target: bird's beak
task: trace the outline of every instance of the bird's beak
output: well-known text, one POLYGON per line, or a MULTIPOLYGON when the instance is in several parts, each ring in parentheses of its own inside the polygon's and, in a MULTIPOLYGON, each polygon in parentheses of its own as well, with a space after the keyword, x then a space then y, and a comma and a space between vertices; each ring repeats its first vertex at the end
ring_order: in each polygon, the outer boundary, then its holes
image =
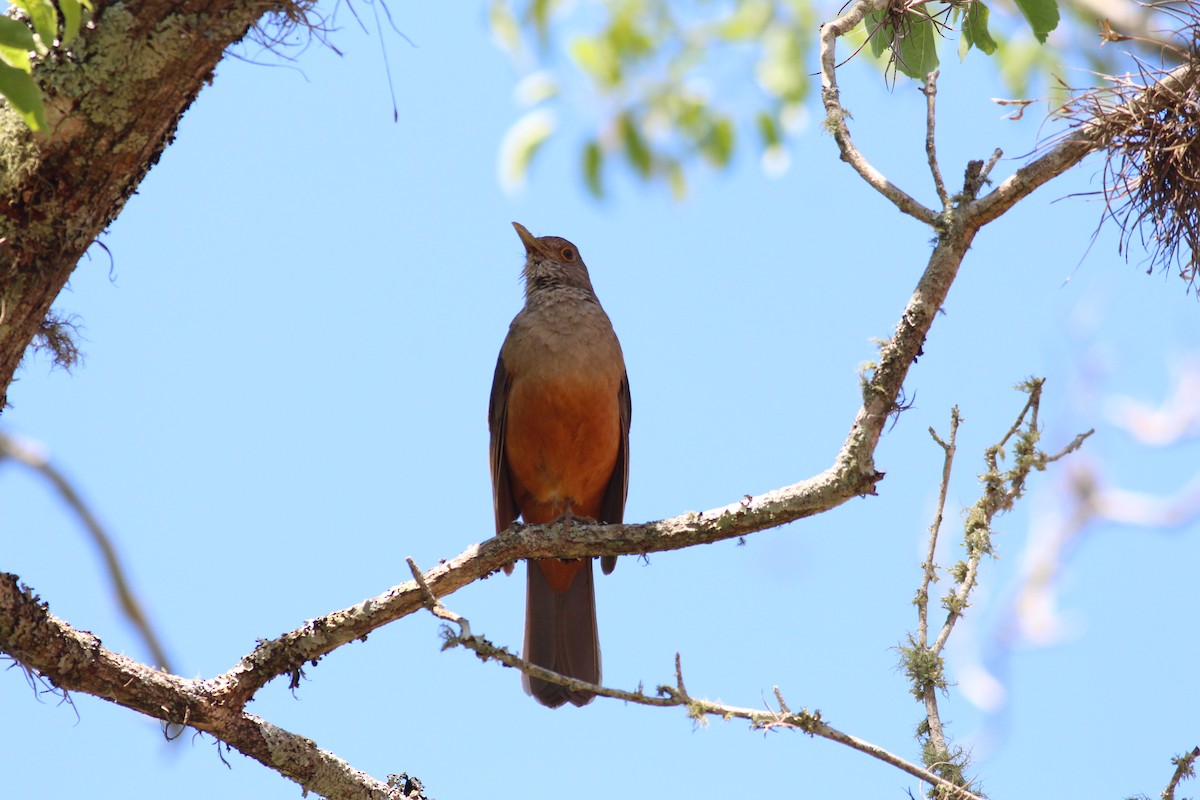
POLYGON ((512 224, 526 249, 527 254, 540 253, 542 249, 536 237, 531 234, 529 230, 519 223, 514 221, 512 224))

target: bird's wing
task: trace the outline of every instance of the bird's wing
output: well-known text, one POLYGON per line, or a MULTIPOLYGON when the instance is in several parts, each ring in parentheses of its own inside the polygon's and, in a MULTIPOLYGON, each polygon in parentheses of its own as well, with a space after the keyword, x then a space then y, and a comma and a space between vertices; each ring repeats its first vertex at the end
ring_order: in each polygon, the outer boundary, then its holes
POLYGON ((519 513, 512 491, 511 476, 505 455, 505 434, 508 399, 511 387, 511 378, 508 374, 501 353, 497 361, 489 403, 488 419, 490 435, 490 468, 493 492, 496 532, 500 533, 515 521, 519 513))
MULTIPOLYGON (((619 447, 615 465, 604 496, 599 521, 605 523, 619 523, 623 521, 624 510, 628 491, 629 473, 629 436, 631 421, 631 396, 627 374, 622 374, 618 397, 620 420, 620 432, 619 447)), ((601 556, 602 571, 606 574, 610 574, 615 567, 616 556, 601 556)))

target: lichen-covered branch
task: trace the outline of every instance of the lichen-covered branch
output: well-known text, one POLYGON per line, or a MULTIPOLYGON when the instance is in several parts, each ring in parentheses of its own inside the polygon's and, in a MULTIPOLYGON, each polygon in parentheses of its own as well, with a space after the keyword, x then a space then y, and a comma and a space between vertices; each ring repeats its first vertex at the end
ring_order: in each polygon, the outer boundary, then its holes
MULTIPOLYGON (((937 578, 936 550, 957 446, 957 432, 962 419, 956 405, 951 412, 950 433, 944 442, 931 427, 929 431, 931 436, 944 452, 943 466, 934 520, 930 527, 927 554, 922 566, 922 577, 914 603, 918 612, 918 630, 915 642, 910 642, 912 657, 928 653, 928 603, 930 586, 937 578)), ((947 743, 937 703, 937 693, 945 688, 939 660, 922 659, 931 670, 922 676, 926 678, 921 685, 913 687, 914 693, 920 691, 920 699, 925 705, 926 717, 923 725, 918 726, 918 734, 926 740, 924 761, 955 786, 963 784, 961 769, 957 769, 947 778, 953 758, 947 743)))
POLYGON ((6 406, 6 390, 28 346, 36 338, 52 347, 57 357, 70 361, 69 325, 48 316, 51 305, 85 251, 116 216, 173 136, 179 119, 207 82, 228 47, 243 38, 261 17, 289 9, 302 18, 303 8, 286 0, 96 0, 92 19, 68 51, 53 51, 34 65, 34 75, 46 97, 47 133, 33 135, 13 110, 0 101, 0 411, 6 406))
POLYGON ((283 730, 243 710, 241 703, 232 703, 208 681, 186 679, 148 667, 103 647, 99 639, 88 633, 77 631, 51 615, 45 604, 13 575, 0 573, 0 649, 65 692, 85 692, 161 720, 206 732, 299 784, 305 790, 339 800, 402 800, 404 792, 359 772, 309 739, 283 730))
POLYGON ((1200 756, 1200 747, 1195 747, 1189 752, 1172 758, 1172 762, 1176 768, 1161 796, 1162 800, 1175 800, 1175 791, 1181 781, 1195 777, 1195 762, 1200 756))
MULTIPOLYGON (((1038 449, 1040 433, 1037 419, 1044 380, 1032 379, 1019 386, 1029 397, 1017 420, 996 445, 988 448, 985 454, 986 472, 980 477, 985 487, 981 497, 968 511, 964 527, 964 545, 968 557, 948 570, 955 584, 941 601, 947 616, 935 640, 930 644, 928 624, 929 587, 937 578, 934 558, 955 451, 960 418, 957 406, 952 410, 950 435, 945 442, 931 429, 930 433, 945 453, 937 506, 919 587, 914 601, 918 612, 918 634, 908 636, 907 643, 899 647, 902 668, 912 684, 912 693, 925 707, 925 717, 918 726, 918 737, 923 743, 923 762, 953 786, 970 788, 970 782, 965 775, 967 752, 949 744, 940 717, 937 695, 948 688, 942 652, 956 624, 968 606, 983 556, 992 554, 992 522, 997 515, 1009 510, 1022 495, 1029 476, 1079 448, 1093 430, 1079 435, 1061 451, 1052 455, 1038 449), (999 462, 1005 458, 1005 449, 1015 436, 1012 467, 1002 471, 999 462)), ((938 797, 948 797, 939 787, 938 797)))
POLYGON ((1013 426, 1000 441, 985 453, 986 471, 980 476, 985 488, 980 498, 967 512, 964 530, 964 546, 967 552, 967 559, 956 564, 951 570, 955 586, 942 600, 947 616, 942 628, 929 650, 939 656, 956 623, 969 604, 969 597, 976 584, 978 569, 983 556, 992 554, 992 522, 997 515, 1010 510, 1024 492, 1026 482, 1031 472, 1044 470, 1046 466, 1077 450, 1095 430, 1090 430, 1077 436, 1062 450, 1052 455, 1037 449, 1040 433, 1037 418, 1044 379, 1033 379, 1018 387, 1029 393, 1029 399, 1013 426), (999 465, 1009 442, 1015 435, 1017 440, 1013 447, 1014 464, 1003 471, 999 465))

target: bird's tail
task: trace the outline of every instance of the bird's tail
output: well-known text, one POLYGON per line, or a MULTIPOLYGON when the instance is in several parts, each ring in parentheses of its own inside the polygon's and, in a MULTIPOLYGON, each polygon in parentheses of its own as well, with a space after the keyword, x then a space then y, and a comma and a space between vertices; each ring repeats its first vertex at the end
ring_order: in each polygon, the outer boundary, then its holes
MULTIPOLYGON (((596 618, 592 558, 583 560, 564 591, 556 591, 543 569, 542 562, 531 560, 527 562, 527 598, 524 646, 524 658, 537 665, 564 675, 598 685, 601 678, 601 659, 596 618)), ((560 685, 533 678, 526 675, 523 679, 524 689, 543 705, 555 708, 569 701, 578 707, 589 703, 594 695, 588 692, 572 691, 560 685)), ((576 567, 575 563, 550 560, 546 564, 553 572, 556 567, 576 567)))

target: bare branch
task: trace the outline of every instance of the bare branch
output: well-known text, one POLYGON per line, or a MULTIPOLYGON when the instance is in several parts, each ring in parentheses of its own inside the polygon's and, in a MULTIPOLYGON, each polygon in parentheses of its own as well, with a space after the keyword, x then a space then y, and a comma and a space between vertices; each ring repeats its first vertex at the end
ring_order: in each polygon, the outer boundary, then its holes
MULTIPOLYGON (((1097 116, 1083 123, 1041 156, 1019 169, 985 196, 971 204, 969 212, 971 225, 981 226, 999 217, 1016 203, 1039 187, 1072 167, 1089 154, 1103 148, 1106 140, 1105 130, 1106 116, 1097 116)), ((1152 98, 1154 91, 1180 91, 1197 81, 1197 69, 1184 65, 1166 74, 1158 85, 1146 90, 1128 100, 1124 108, 1135 112, 1152 98)))
POLYGON ((849 33, 867 14, 885 8, 886 0, 856 0, 843 15, 822 25, 820 33, 821 95, 826 112, 825 127, 833 135, 841 153, 841 158, 853 167, 865 181, 888 199, 903 212, 931 226, 935 225, 938 215, 893 184, 862 156, 852 142, 847 123, 850 115, 841 104, 836 75, 836 40, 849 33))
POLYGON ((954 406, 951 412, 951 420, 949 442, 943 441, 931 427, 929 431, 931 436, 944 451, 944 459, 942 475, 934 519, 930 529, 929 545, 925 562, 922 565, 923 575, 916 601, 919 619, 918 628, 918 643, 922 648, 928 645, 928 598, 930 585, 937 580, 935 556, 938 537, 943 519, 945 503, 947 496, 953 461, 956 451, 956 442, 957 432, 961 419, 958 407, 954 406))
POLYGON ((979 176, 981 185, 989 182, 989 177, 992 170, 1003 154, 1003 150, 996 148, 986 163, 981 170, 979 176))
POLYGON ((1105 415, 1112 424, 1125 431, 1145 445, 1162 447, 1200 436, 1200 359, 1193 355, 1177 367, 1170 393, 1159 405, 1155 406, 1127 397, 1118 395, 1105 402, 1105 415))
MULTIPOLYGON (((675 660, 675 686, 661 685, 657 687, 657 696, 648 695, 640 689, 632 692, 580 681, 543 668, 513 654, 505 648, 496 646, 481 636, 454 634, 447 629, 443 632, 446 647, 460 646, 470 650, 486 661, 492 660, 536 678, 599 696, 652 707, 684 707, 691 719, 698 720, 711 716, 727 719, 738 718, 748 720, 754 730, 796 730, 843 744, 898 768, 921 780, 947 791, 946 797, 967 800, 982 800, 978 796, 878 746, 836 729, 824 722, 819 711, 809 712, 806 708, 796 713, 789 710, 778 687, 773 688, 780 710, 743 708, 692 697, 685 688, 679 654, 675 660)), ((469 631, 469 623, 459 615, 447 612, 462 629, 469 631)))
POLYGON ((943 211, 949 211, 951 202, 944 183, 936 154, 935 132, 936 106, 936 82, 940 72, 936 70, 927 76, 925 85, 920 89, 926 98, 927 110, 925 143, 928 163, 938 196, 942 203, 943 211))
POLYGON ((0 431, 0 463, 7 457, 28 467, 48 482, 78 519, 100 552, 119 607, 140 635, 151 654, 154 664, 169 673, 173 670, 165 650, 142 608, 129 583, 112 538, 64 474, 57 469, 42 452, 0 431))

